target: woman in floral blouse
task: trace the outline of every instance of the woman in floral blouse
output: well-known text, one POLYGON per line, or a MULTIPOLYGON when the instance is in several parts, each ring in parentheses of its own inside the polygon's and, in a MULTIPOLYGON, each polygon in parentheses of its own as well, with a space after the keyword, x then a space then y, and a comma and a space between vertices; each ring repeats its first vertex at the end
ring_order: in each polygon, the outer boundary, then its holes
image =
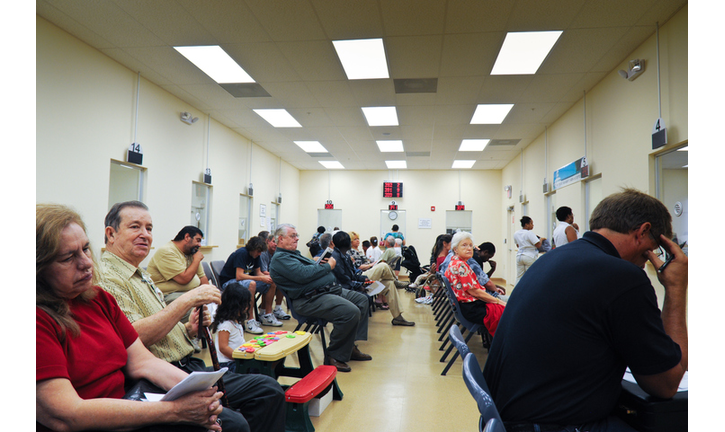
POLYGON ((359 250, 360 240, 359 236, 356 232, 352 231, 350 232, 351 242, 351 248, 347 252, 348 256, 352 259, 356 269, 359 271, 364 271, 370 269, 373 265, 366 256, 366 255, 359 250))
POLYGON ((462 315, 468 320, 474 323, 482 323, 493 337, 505 306, 505 302, 488 294, 485 288, 480 285, 475 274, 466 262, 473 256, 474 246, 472 235, 467 232, 458 232, 452 237, 451 248, 454 253, 449 265, 445 272, 445 276, 449 281, 457 299, 462 315))

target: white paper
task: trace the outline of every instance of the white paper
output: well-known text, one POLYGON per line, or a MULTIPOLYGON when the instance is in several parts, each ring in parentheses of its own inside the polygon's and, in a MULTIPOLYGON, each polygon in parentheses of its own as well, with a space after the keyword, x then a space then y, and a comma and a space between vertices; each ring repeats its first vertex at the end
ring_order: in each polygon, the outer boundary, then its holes
MULTIPOLYGON (((684 375, 682 379, 678 388, 678 392, 688 391, 689 384, 688 381, 688 372, 690 371, 685 371, 684 375)), ((629 368, 627 368, 623 377, 623 380, 633 383, 637 384, 636 380, 631 372, 629 368)))
POLYGON ((219 379, 228 369, 227 367, 223 367, 219 371, 209 372, 193 372, 167 392, 161 399, 163 401, 173 401, 186 394, 191 392, 204 390, 214 385, 219 379))
POLYGON ((367 293, 369 296, 373 296, 380 293, 384 288, 385 290, 385 285, 378 281, 375 281, 367 287, 367 293))

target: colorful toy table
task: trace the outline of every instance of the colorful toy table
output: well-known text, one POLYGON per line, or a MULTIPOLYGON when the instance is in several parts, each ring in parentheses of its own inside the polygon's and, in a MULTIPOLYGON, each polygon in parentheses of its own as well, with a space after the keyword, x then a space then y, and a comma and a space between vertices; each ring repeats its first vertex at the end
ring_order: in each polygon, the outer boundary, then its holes
MULTIPOLYGON (((288 331, 276 331, 264 334, 251 339, 233 351, 233 357, 236 362, 236 372, 241 374, 250 373, 261 373, 277 379, 281 376, 303 378, 314 370, 309 351, 309 344, 312 338, 312 333, 301 331, 292 332, 288 331), (287 356, 296 353, 300 367, 286 367, 284 363, 287 356)), ((333 386, 333 398, 340 401, 343 396, 335 379, 333 386)))

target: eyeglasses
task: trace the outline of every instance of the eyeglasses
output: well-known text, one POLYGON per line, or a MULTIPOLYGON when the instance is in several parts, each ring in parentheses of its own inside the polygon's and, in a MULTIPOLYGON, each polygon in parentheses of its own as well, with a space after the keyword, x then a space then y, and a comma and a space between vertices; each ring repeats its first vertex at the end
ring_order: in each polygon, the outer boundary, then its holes
POLYGON ((289 237, 293 239, 298 238, 299 238, 299 235, 296 233, 286 236, 289 237))
POLYGON ((657 241, 656 237, 650 232, 650 236, 654 242, 658 245, 656 249, 653 250, 653 252, 657 257, 661 259, 664 256, 668 256, 668 255, 664 248, 660 245, 659 241, 657 241))

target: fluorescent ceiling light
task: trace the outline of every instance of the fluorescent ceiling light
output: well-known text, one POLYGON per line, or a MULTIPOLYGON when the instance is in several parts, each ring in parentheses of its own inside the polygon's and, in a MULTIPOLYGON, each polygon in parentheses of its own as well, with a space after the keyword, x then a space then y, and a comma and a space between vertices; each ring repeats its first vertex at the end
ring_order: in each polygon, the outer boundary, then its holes
POLYGON ((318 141, 295 141, 293 142, 303 150, 308 153, 326 153, 329 151, 318 141))
POLYGON ((352 80, 363 79, 385 79, 389 78, 384 46, 381 38, 376 39, 340 40, 333 42, 334 47, 341 62, 348 79, 352 80))
POLYGON ((388 169, 407 169, 407 164, 405 160, 391 160, 389 161, 385 161, 386 165, 388 169))
POLYGON ((562 31, 543 31, 539 32, 508 32, 492 70, 490 75, 514 75, 535 74, 547 56, 562 33, 562 31))
POLYGON ((677 149, 677 151, 689 151, 688 148, 690 146, 687 146, 677 149))
POLYGON ((488 144, 490 140, 488 139, 463 139, 458 151, 483 151, 488 144))
POLYGON ((289 127, 303 127, 284 109, 254 109, 253 111, 259 115, 272 125, 272 126, 280 128, 289 127))
POLYGON ((402 140, 378 140, 376 142, 381 152, 404 152, 403 144, 402 140))
POLYGON ((396 108, 394 107, 362 107, 363 112, 370 127, 371 126, 399 126, 396 108))
POLYGON ((514 105, 512 104, 479 104, 476 109, 472 118, 470 124, 501 124, 514 105))
POLYGON ((220 46, 215 45, 213 46, 180 46, 174 48, 211 78, 218 83, 253 83, 256 81, 248 75, 220 46))
POLYGON ((454 160, 452 165, 452 169, 468 169, 472 168, 476 161, 474 160, 454 160))
POLYGON ((344 169, 344 166, 338 161, 319 161, 319 163, 323 165, 325 168, 330 169, 344 169))

